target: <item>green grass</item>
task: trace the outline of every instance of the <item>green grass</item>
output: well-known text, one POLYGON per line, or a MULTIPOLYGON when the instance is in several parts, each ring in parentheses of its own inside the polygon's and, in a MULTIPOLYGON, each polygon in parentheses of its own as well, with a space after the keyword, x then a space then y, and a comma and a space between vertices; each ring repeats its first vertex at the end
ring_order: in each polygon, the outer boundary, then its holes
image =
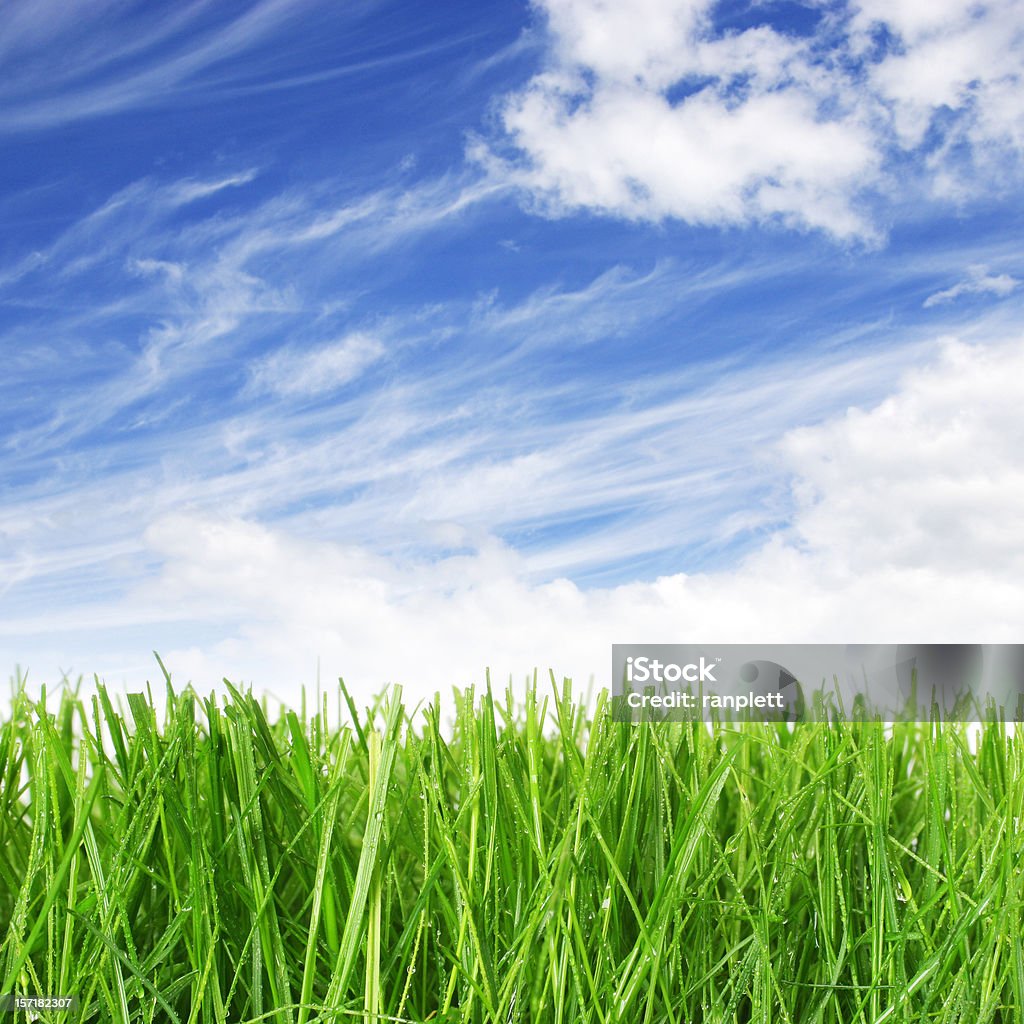
POLYGON ((140 694, 118 708, 103 689, 88 701, 70 693, 36 703, 19 691, 0 731, 0 992, 79 995, 81 1021, 304 1024, 372 1020, 618 1024, 622 1022, 791 1022, 795 1024, 1020 1021, 1024 1003, 1024 945, 1021 938, 1024 793, 1024 737, 991 720, 971 739, 965 725, 851 723, 635 726, 612 721, 603 695, 591 715, 564 690, 547 698, 532 689, 522 704, 458 692, 451 704, 409 714, 396 692, 347 726, 330 726, 327 709, 273 714, 247 694, 202 698, 168 689, 165 711, 140 694))

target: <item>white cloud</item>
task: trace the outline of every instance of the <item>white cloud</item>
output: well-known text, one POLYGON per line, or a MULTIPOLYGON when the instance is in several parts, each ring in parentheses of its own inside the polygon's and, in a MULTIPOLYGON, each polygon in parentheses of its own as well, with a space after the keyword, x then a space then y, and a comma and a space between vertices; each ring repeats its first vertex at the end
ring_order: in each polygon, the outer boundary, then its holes
MULTIPOLYGON (((988 580, 994 589, 1024 587, 1024 552, 1019 543, 1024 511, 1024 424, 1019 411, 1024 392, 1024 343, 998 347, 967 346, 952 341, 945 343, 940 360, 909 375, 899 391, 871 410, 854 409, 824 426, 794 431, 786 438, 784 451, 797 472, 801 506, 794 525, 799 550, 819 552, 818 562, 836 579, 851 579, 862 572, 929 573, 940 577, 988 580)), ((986 601, 982 595, 964 591, 960 612, 973 600, 986 601)), ((1002 613, 991 620, 993 630, 1008 619, 1002 613)))
POLYGON ((968 275, 965 279, 950 287, 932 294, 925 299, 923 306, 927 308, 951 302, 964 295, 993 295, 1000 298, 1005 297, 1013 292, 1021 282, 1007 273, 994 275, 988 273, 988 267, 983 265, 975 265, 968 268, 968 275))
POLYGON ((856 106, 811 66, 802 44, 764 27, 716 39, 709 32, 711 3, 700 0, 645 0, 642 12, 629 5, 552 0, 545 4, 556 64, 507 101, 502 114, 505 131, 528 157, 528 167, 519 171, 518 180, 555 207, 587 207, 636 219, 680 218, 695 223, 736 224, 779 217, 791 225, 822 227, 843 236, 869 232, 848 198, 858 183, 877 174, 877 157, 856 106), (693 89, 683 100, 672 100, 669 88, 690 83, 693 89), (827 98, 836 108, 835 116, 822 117, 820 107, 827 98))
POLYGON ((177 205, 181 205, 207 198, 229 188, 236 188, 252 182, 258 174, 255 169, 249 169, 242 172, 230 175, 217 180, 186 180, 177 183, 167 191, 177 205))
MULTIPOLYGON (((270 337, 304 332, 300 322, 315 317, 320 336, 342 335, 339 341, 302 355, 297 345, 253 368, 262 388, 295 394, 337 387, 364 370, 377 356, 374 339, 349 332, 349 324, 339 314, 350 300, 346 271, 421 233, 441 231, 501 188, 491 183, 450 178, 427 180, 407 189, 383 188, 341 204, 322 187, 290 191, 256 201, 249 209, 214 212, 189 205, 251 181, 255 173, 248 170, 215 178, 189 178, 166 182, 146 178, 125 187, 62 232, 46 247, 0 269, 0 291, 9 297, 16 288, 53 308, 55 314, 39 327, 26 374, 38 372, 40 352, 59 363, 65 374, 85 365, 84 358, 69 360, 56 353, 76 338, 93 361, 87 388, 50 384, 51 403, 32 403, 34 416, 20 418, 10 446, 22 455, 52 453, 55 441, 61 449, 164 388, 177 388, 173 401, 162 405, 160 416, 184 398, 183 380, 242 366, 253 351, 265 351, 270 337), (329 267, 343 267, 328 303, 315 294, 329 267), (87 308, 81 305, 82 288, 93 296, 87 308)), ((13 380, 3 397, 9 404, 23 396, 26 390, 13 380)))
POLYGON ((372 364, 383 356, 385 348, 378 338, 356 331, 339 340, 309 349, 294 347, 279 350, 259 360, 252 369, 251 386, 255 392, 270 392, 286 397, 309 397, 332 391, 357 378, 372 364))
POLYGON ((870 69, 871 83, 881 100, 892 109, 900 142, 907 147, 919 146, 940 115, 945 115, 944 140, 939 152, 947 152, 958 143, 970 144, 975 161, 988 158, 985 147, 1001 148, 1004 160, 1006 146, 1018 155, 1024 146, 1024 114, 1019 99, 1022 83, 1022 47, 1024 43, 1024 4, 1019 0, 990 0, 980 5, 957 0, 860 0, 856 24, 866 32, 873 26, 884 25, 897 36, 900 44, 870 69))
POLYGON ((550 212, 585 208, 632 219, 726 225, 776 220, 795 227, 822 229, 841 238, 878 236, 864 205, 871 193, 920 188, 920 174, 928 191, 967 197, 1015 174, 1024 145, 1022 38, 1024 0, 994 0, 986 5, 870 0, 848 4, 844 15, 822 15, 816 34, 805 38, 768 25, 724 33, 715 26, 713 0, 644 0, 634 5, 595 0, 537 0, 550 32, 550 64, 501 107, 502 128, 516 155, 505 162, 480 143, 471 154, 533 195, 550 212), (885 27, 900 45, 881 57, 871 43, 877 28, 885 27), (917 171, 889 173, 889 159, 912 151, 917 171), (930 129, 938 131, 940 141, 925 138, 930 129))
POLYGON ((667 86, 692 67, 692 37, 705 20, 709 6, 705 0, 681 0, 672 4, 659 0, 638 0, 630 5, 592 0, 551 0, 540 5, 547 17, 560 57, 571 66, 592 68, 599 75, 618 81, 630 81, 638 77, 655 85, 667 86))
POLYGON ((129 269, 142 277, 163 277, 169 284, 180 285, 185 277, 186 268, 179 263, 149 258, 133 259, 129 264, 129 269))
POLYGON ((875 159, 865 133, 853 122, 826 122, 817 120, 814 99, 798 91, 763 93, 730 108, 717 93, 704 93, 674 106, 664 96, 637 85, 600 87, 586 103, 569 110, 576 98, 537 84, 505 108, 505 127, 530 152, 534 167, 521 181, 558 204, 587 207, 636 219, 680 218, 697 224, 737 224, 776 217, 797 225, 823 227, 843 237, 868 230, 845 198, 855 182, 875 173, 875 159))
POLYGON ((859 0, 854 9, 860 25, 864 28, 876 23, 885 23, 902 37, 912 42, 937 31, 942 31, 951 23, 967 20, 980 9, 978 4, 966 3, 962 0, 859 0))
POLYGON ((586 590, 565 579, 532 583, 525 557, 505 545, 451 528, 449 540, 468 542, 464 549, 435 561, 412 561, 371 553, 364 547, 303 539, 282 528, 207 514, 175 513, 163 516, 146 533, 150 553, 164 563, 161 578, 140 585, 130 598, 135 615, 194 618, 219 638, 163 646, 171 670, 208 688, 226 674, 294 699, 298 683, 311 683, 318 656, 326 682, 342 673, 364 698, 385 682, 403 682, 414 699, 429 697, 436 688, 479 682, 489 665, 499 686, 538 667, 605 684, 611 642, 632 641, 996 642, 1017 640, 1024 609, 1024 555, 1019 540, 1024 517, 1024 425, 1018 413, 1024 396, 1024 344, 969 345, 949 340, 928 364, 906 375, 884 401, 787 434, 776 450, 793 482, 794 509, 790 524, 771 533, 753 554, 729 569, 586 590))
POLYGON ((274 33, 282 33, 310 7, 309 0, 255 0, 244 10, 234 10, 211 27, 205 3, 182 4, 162 10, 151 9, 119 19, 110 17, 110 8, 130 8, 133 4, 111 0, 76 0, 70 3, 56 3, 51 0, 9 0, 0 29, 0 52, 7 72, 0 87, 0 130, 47 127, 122 110, 163 103, 230 58, 250 52, 274 33))

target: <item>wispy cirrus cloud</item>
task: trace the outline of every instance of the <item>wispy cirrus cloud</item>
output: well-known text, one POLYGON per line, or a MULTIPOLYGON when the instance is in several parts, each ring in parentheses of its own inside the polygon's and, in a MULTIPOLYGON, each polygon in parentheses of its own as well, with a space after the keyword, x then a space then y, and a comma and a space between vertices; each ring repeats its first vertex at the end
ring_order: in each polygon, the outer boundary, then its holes
POLYGON ((11 0, 0 33, 0 50, 7 70, 0 91, 4 113, 0 115, 0 130, 33 130, 147 105, 166 103, 169 97, 193 85, 202 74, 268 41, 287 24, 319 6, 312 0, 259 0, 229 15, 204 0, 195 0, 155 14, 140 4, 115 2, 61 4, 31 0, 11 0), (50 58, 55 47, 61 48, 64 59, 55 64, 50 58))
POLYGON ((228 368, 234 388, 267 389, 285 395, 311 394, 350 379, 381 354, 371 334, 346 320, 344 290, 327 299, 299 287, 313 265, 344 265, 350 272, 379 258, 391 248, 454 223, 497 192, 492 184, 447 178, 405 188, 387 187, 345 200, 303 191, 247 196, 240 206, 227 198, 254 182, 258 174, 250 168, 230 175, 163 182, 148 178, 125 187, 38 249, 0 270, 0 298, 19 297, 9 308, 23 308, 19 325, 9 329, 24 357, 6 382, 13 408, 25 405, 32 413, 14 423, 6 447, 24 460, 80 440, 101 427, 150 419, 142 406, 206 373, 228 368), (53 360, 52 401, 40 405, 21 386, 39 360, 53 360), (58 353, 77 343, 85 350, 82 361, 60 361, 58 353), (213 213, 197 201, 223 199, 225 204, 213 213), (89 389, 77 384, 97 374, 89 389), (89 292, 89 303, 79 302, 83 289, 89 292), (327 343, 332 334, 349 340, 327 343))
POLYGON ((1007 273, 997 274, 990 274, 987 266, 978 264, 969 267, 966 278, 949 287, 931 294, 923 302, 923 307, 928 308, 952 302, 964 295, 986 295, 1002 298, 1012 293, 1020 284, 1020 280, 1007 273))
POLYGON ((379 339, 361 332, 355 332, 339 340, 301 349, 289 349, 279 350, 257 361, 251 369, 251 388, 257 393, 269 392, 287 397, 308 397, 330 392, 354 380, 384 355, 386 348, 379 339))

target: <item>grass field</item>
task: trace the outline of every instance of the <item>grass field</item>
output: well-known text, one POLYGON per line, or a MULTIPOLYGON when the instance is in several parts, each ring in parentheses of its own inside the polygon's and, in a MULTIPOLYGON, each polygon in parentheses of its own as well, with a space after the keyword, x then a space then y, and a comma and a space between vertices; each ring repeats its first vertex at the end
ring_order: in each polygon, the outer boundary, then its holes
POLYGON ((453 1022, 792 1022, 796 1023, 1021 1022, 1024 1005, 1024 944, 1021 937, 1024 838, 1024 738, 991 721, 970 738, 965 725, 851 723, 637 726, 612 722, 603 696, 588 714, 565 690, 546 698, 532 690, 521 704, 465 693, 412 715, 402 708, 399 691, 339 729, 325 708, 270 713, 248 694, 218 698, 170 692, 158 716, 150 698, 136 694, 118 707, 101 688, 96 698, 15 696, 0 724, 0 993, 78 995, 77 1012, 40 1012, 40 1020, 116 1022, 334 1022, 383 1020, 453 1022))

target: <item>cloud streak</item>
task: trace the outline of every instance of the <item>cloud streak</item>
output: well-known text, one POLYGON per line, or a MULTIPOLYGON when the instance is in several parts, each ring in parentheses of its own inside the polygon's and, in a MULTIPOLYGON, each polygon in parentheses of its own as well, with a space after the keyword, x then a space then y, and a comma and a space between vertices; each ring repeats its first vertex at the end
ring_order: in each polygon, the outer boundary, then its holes
POLYGON ((165 104, 169 98, 194 84, 205 72, 261 45, 286 25, 316 6, 311 0, 259 0, 226 20, 207 2, 189 2, 155 18, 139 4, 88 3, 58 4, 13 0, 0 39, 0 49, 8 69, 0 90, 4 111, 0 116, 0 130, 36 130, 152 104, 165 104), (67 58, 55 65, 47 56, 59 45, 67 58))
POLYGON ((376 338, 356 332, 337 341, 323 344, 311 350, 280 350, 258 361, 251 371, 251 387, 257 393, 268 392, 287 397, 307 397, 331 392, 353 381, 385 354, 385 346, 376 338))
POLYGON ((923 306, 929 308, 952 302, 965 295, 986 295, 1003 298, 1011 294, 1020 284, 1019 280, 1008 274, 990 274, 986 265, 974 265, 968 269, 968 277, 956 284, 929 295, 924 301, 923 306))

